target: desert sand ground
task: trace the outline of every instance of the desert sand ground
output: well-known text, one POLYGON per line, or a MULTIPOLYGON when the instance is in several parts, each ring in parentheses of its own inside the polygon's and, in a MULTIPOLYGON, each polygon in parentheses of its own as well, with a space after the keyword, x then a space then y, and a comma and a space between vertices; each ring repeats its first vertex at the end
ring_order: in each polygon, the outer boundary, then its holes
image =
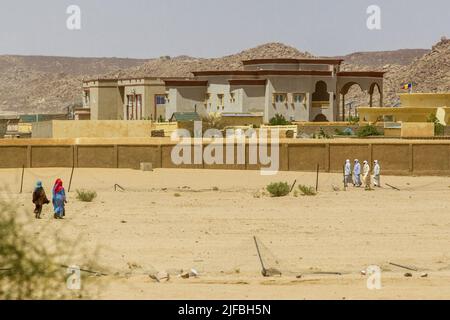
MULTIPOLYGON (((341 175, 320 173, 319 192, 317 196, 272 198, 261 192, 270 181, 296 182, 307 185, 315 185, 315 173, 281 172, 274 176, 261 176, 259 171, 157 169, 152 172, 104 169, 75 169, 65 220, 54 220, 50 206, 45 207, 42 220, 29 219, 28 227, 35 232, 55 231, 67 238, 76 239, 90 250, 98 249, 96 261, 109 275, 91 280, 101 285, 97 296, 102 299, 399 299, 450 299, 450 177, 382 177, 383 188, 371 191, 352 187, 343 192, 341 175), (194 267, 200 274, 195 278, 183 279, 173 275, 169 281, 157 283, 147 275, 159 271, 189 270, 194 267), (282 277, 264 278, 253 240, 256 235, 263 245, 261 254, 270 268, 277 259, 278 267, 283 273, 282 277), (360 272, 370 265, 379 265, 382 270, 382 290, 367 290, 365 276, 360 272), (99 196, 91 203, 78 202, 74 191, 80 188, 95 189, 99 196), (412 271, 412 277, 404 277, 406 270, 392 266, 388 262, 417 267, 419 271, 412 271), (125 188, 125 192, 113 191, 116 183, 125 188), (318 274, 316 272, 339 272, 343 275, 318 274), (384 182, 396 186, 400 191, 387 187, 384 182), (429 275, 425 278, 419 277, 424 272, 429 275)), ((25 214, 32 217, 31 193, 36 179, 42 180, 48 194, 55 178, 62 177, 67 188, 71 169, 26 169, 23 194, 19 194, 21 169, 0 169, 0 184, 9 188, 0 192, 0 197, 13 199, 20 203, 25 214)))

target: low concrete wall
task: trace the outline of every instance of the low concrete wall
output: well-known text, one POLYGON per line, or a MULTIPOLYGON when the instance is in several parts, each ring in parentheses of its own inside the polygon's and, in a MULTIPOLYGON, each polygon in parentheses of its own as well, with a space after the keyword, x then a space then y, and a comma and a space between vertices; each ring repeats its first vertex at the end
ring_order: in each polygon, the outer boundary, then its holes
POLYGON ((79 138, 88 137, 92 138, 125 137, 150 137, 151 131, 154 127, 152 122, 147 120, 135 121, 105 120, 77 121, 67 121, 53 120, 53 121, 33 123, 32 134, 32 138, 79 138))
POLYGON ((430 123, 424 122, 420 123, 412 122, 404 122, 402 123, 401 132, 401 136, 404 137, 433 137, 434 135, 435 127, 434 123, 430 123))
POLYGON ((29 161, 30 157, 29 152, 30 147, 26 146, 16 146, 12 145, 10 146, 0 146, 0 168, 18 168, 24 166, 28 167, 31 166, 29 161))
POLYGON ((30 159, 28 159, 31 167, 39 168, 40 167, 71 167, 73 163, 74 152, 74 148, 69 145, 51 145, 49 146, 36 146, 30 147, 30 159))
MULTIPOLYGON (((85 140, 81 139, 65 140, 44 139, 40 140, 32 139, 8 140, 0 141, 0 168, 38 167, 66 167, 101 168, 129 168, 138 169, 141 162, 151 162, 154 168, 190 168, 252 170, 260 169, 260 165, 250 164, 250 146, 245 144, 245 164, 236 163, 237 153, 242 150, 234 144, 233 155, 234 163, 226 164, 227 150, 224 145, 223 164, 205 164, 202 160, 199 164, 194 163, 194 153, 190 144, 192 164, 175 165, 172 161, 171 154, 175 144, 166 139, 147 139, 129 140, 125 139, 85 140)), ((379 160, 384 174, 403 175, 450 175, 450 141, 444 140, 385 140, 379 139, 369 140, 359 139, 312 140, 280 139, 280 171, 314 171, 318 163, 322 172, 342 172, 342 167, 346 159, 355 159, 372 161, 379 160)), ((200 146, 202 152, 212 145, 205 144, 200 146)), ((269 146, 269 156, 271 151, 269 146)))
POLYGON ((164 130, 166 136, 170 136, 173 131, 177 129, 177 123, 159 123, 146 120, 135 120, 131 121, 117 120, 102 120, 80 121, 70 121, 52 120, 54 121, 37 122, 32 124, 32 138, 53 138, 57 139, 76 138, 111 138, 150 137, 152 130, 164 130))

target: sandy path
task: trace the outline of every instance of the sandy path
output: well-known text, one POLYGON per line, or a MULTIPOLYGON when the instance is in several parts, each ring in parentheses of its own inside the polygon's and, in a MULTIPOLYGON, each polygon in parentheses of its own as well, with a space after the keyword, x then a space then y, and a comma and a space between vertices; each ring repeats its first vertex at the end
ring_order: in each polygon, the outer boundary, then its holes
MULTIPOLYGON (((83 203, 76 200, 73 191, 69 197, 66 220, 60 221, 51 220, 51 209, 46 207, 43 221, 32 221, 30 228, 60 229, 63 235, 73 238, 81 235, 84 245, 91 249, 100 248, 98 262, 106 269, 123 273, 130 272, 128 264, 143 266, 129 276, 111 276, 96 280, 105 285, 100 292, 100 298, 165 299, 214 299, 218 298, 241 299, 298 299, 324 298, 328 299, 429 298, 450 298, 450 177, 383 177, 383 181, 399 187, 402 191, 395 191, 388 187, 371 191, 352 188, 348 191, 333 191, 332 185, 341 187, 341 176, 336 174, 320 174, 319 195, 312 197, 295 197, 275 198, 254 196, 270 181, 285 181, 313 185, 315 181, 315 173, 280 172, 277 176, 260 176, 259 171, 183 170, 158 169, 153 172, 100 169, 76 169, 71 190, 79 188, 97 189, 99 196, 93 203, 83 203), (198 279, 173 279, 167 283, 157 283, 138 272, 183 269, 195 268, 201 273, 198 279), (285 274, 282 278, 264 278, 260 276, 260 266, 253 241, 254 234, 265 244, 263 255, 269 264, 278 259, 285 274), (359 273, 372 263, 383 267, 382 290, 367 290, 365 277, 359 273), (413 278, 404 278, 405 270, 387 265, 389 261, 418 267, 422 271, 413 273, 413 278), (319 271, 341 271, 343 276, 310 274, 319 271), (113 192, 115 182, 124 187, 126 192, 113 192), (294 277, 299 273, 309 273, 298 280, 294 277), (421 272, 429 273, 428 278, 419 278, 421 272)), ((30 194, 35 179, 42 179, 49 193, 49 187, 57 176, 63 178, 67 186, 71 169, 28 169, 25 175, 24 194, 19 195, 20 170, 3 168, 0 172, 0 184, 7 185, 10 191, 1 193, 2 197, 14 198, 31 211, 30 194)))

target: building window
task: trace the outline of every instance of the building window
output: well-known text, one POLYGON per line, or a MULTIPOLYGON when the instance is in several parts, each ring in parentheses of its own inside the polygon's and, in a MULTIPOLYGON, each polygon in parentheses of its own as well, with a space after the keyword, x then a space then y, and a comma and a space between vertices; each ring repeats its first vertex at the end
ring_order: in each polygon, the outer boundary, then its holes
POLYGON ((131 120, 134 119, 133 104, 134 106, 134 95, 127 95, 127 108, 126 112, 127 114, 126 118, 127 120, 131 120))
POLYGON ((159 105, 164 105, 166 102, 166 96, 164 95, 156 95, 155 100, 156 98, 156 104, 159 105))
POLYGON ((273 95, 273 103, 286 103, 287 101, 287 94, 285 93, 277 93, 273 95))
POLYGON ((135 119, 137 120, 141 120, 142 118, 142 95, 136 95, 136 108, 135 112, 136 116, 135 119))
POLYGON ((230 93, 230 103, 234 103, 235 101, 235 94, 234 93, 230 93))
POLYGON ((217 95, 218 99, 218 104, 219 106, 223 106, 224 104, 224 94, 219 94, 217 95))
POLYGON ((85 107, 89 107, 90 103, 90 92, 86 90, 85 92, 84 90, 84 105, 85 107))
POLYGON ((293 96, 293 103, 304 103, 304 94, 295 93, 293 96))

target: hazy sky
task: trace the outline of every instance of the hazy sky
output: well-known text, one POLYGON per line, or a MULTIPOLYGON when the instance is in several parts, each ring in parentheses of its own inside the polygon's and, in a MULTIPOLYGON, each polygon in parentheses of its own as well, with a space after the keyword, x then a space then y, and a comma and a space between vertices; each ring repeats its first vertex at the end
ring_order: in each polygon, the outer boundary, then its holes
POLYGON ((37 0, 0 0, 0 54, 87 56, 109 56, 143 58, 158 57, 164 55, 176 56, 182 54, 205 57, 215 57, 233 53, 267 42, 282 42, 317 55, 337 55, 360 51, 387 50, 402 48, 429 48, 444 35, 450 36, 450 0, 231 0, 37 0), (381 30, 371 31, 366 28, 366 8, 373 3, 381 7, 381 30), (81 9, 81 31, 69 31, 66 27, 68 5, 78 5, 81 9))

